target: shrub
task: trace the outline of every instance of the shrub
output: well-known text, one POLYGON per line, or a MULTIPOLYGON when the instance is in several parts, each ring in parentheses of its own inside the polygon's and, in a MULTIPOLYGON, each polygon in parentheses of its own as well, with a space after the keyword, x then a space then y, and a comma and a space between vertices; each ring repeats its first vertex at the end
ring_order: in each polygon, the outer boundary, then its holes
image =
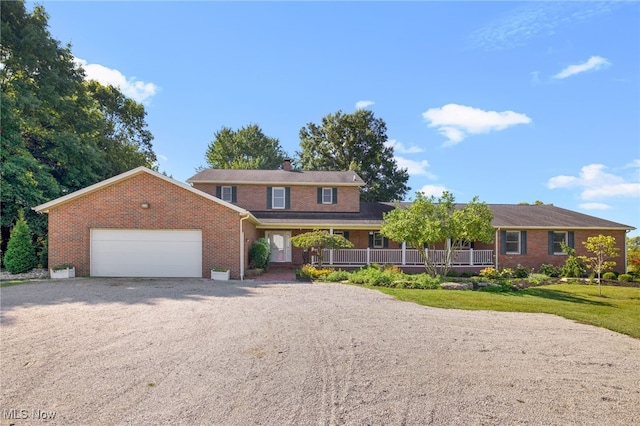
POLYGON ((618 275, 614 272, 608 271, 610 272, 606 272, 602 275, 602 279, 609 280, 616 280, 617 276, 618 275))
POLYGON ((409 276, 409 282, 410 288, 423 289, 436 289, 440 288, 440 281, 438 277, 432 277, 430 274, 421 274, 409 276))
POLYGON ((499 276, 499 277, 504 278, 513 278, 515 274, 513 269, 511 268, 504 268, 500 271, 499 276))
POLYGON ((518 265, 515 271, 515 277, 518 278, 527 278, 530 274, 531 271, 527 268, 520 265, 518 265))
POLYGON ((459 273, 456 271, 452 269, 448 271, 447 270, 446 276, 454 278, 459 276, 459 273))
POLYGON ((335 270, 330 273, 324 277, 324 279, 330 282, 337 282, 344 281, 349 279, 349 274, 347 271, 339 270, 335 270))
POLYGON ((268 269, 268 265, 270 257, 270 247, 267 238, 261 238, 252 244, 249 253, 249 268, 257 268, 268 269))
POLYGON ((480 269, 479 275, 484 278, 491 279, 495 279, 499 277, 500 275, 498 271, 494 268, 492 267, 488 267, 481 270, 480 269))
POLYGON ((540 273, 533 273, 529 275, 528 280, 531 284, 539 285, 547 282, 550 281, 550 277, 548 275, 540 273))
POLYGON ((7 248, 4 258, 4 264, 7 270, 12 274, 17 274, 27 272, 33 269, 37 265, 37 260, 35 250, 31 240, 32 239, 30 230, 25 220, 22 212, 20 212, 17 222, 11 230, 7 248))
POLYGON ((563 244, 562 247, 564 252, 568 254, 567 258, 564 264, 561 269, 561 275, 564 277, 578 278, 583 276, 587 269, 583 259, 575 255, 575 249, 574 249, 563 244))
POLYGON ((549 277, 559 277, 561 272, 560 268, 550 264, 542 264, 539 269, 539 273, 543 274, 549 277))
POLYGON ((629 274, 628 274, 624 273, 626 274, 621 274, 617 277, 618 281, 623 282, 629 282, 633 281, 633 277, 629 274))
POLYGON ((301 277, 304 278, 316 279, 323 278, 323 279, 334 271, 332 268, 318 268, 314 266, 309 264, 304 264, 298 272, 301 277))

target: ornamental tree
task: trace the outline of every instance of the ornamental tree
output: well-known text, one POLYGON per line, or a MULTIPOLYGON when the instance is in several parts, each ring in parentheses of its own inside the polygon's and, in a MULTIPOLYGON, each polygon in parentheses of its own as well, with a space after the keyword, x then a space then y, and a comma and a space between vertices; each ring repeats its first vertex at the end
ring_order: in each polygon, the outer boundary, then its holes
POLYGON ((308 250, 314 248, 317 250, 318 262, 318 266, 322 267, 324 249, 341 249, 345 248, 350 249, 354 247, 352 243, 341 235, 332 234, 325 230, 315 230, 313 231, 297 235, 291 238, 291 242, 295 247, 299 247, 308 250))
POLYGON ((446 275, 450 267, 455 251, 461 249, 466 243, 475 241, 486 242, 492 241, 494 236, 494 229, 491 223, 493 215, 487 204, 479 202, 478 197, 474 197, 471 202, 461 206, 455 204, 455 197, 446 190, 438 200, 433 196, 427 197, 420 192, 416 193, 416 198, 409 207, 404 208, 398 205, 395 209, 385 214, 380 232, 385 236, 395 241, 404 242, 410 247, 418 249, 422 256, 426 272, 435 277, 437 274, 446 275), (423 247, 447 241, 451 243, 446 245, 444 259, 440 262, 423 247))
POLYGON ((616 261, 609 260, 618 256, 619 249, 615 247, 616 243, 615 238, 611 236, 600 235, 591 237, 582 243, 589 252, 595 255, 591 257, 581 256, 589 268, 593 270, 597 274, 598 280, 599 295, 602 296, 601 287, 601 276, 602 272, 615 266, 616 266, 616 261))

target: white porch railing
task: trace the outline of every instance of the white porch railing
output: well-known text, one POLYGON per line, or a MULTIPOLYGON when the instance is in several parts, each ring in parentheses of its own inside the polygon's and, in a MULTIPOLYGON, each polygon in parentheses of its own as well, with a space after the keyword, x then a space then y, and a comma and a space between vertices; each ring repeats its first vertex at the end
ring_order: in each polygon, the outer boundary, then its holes
MULTIPOLYGON (((400 266, 420 266, 424 265, 424 260, 418 249, 377 249, 367 248, 365 249, 339 249, 331 250, 325 249, 323 252, 323 264, 334 266, 360 266, 374 263, 379 264, 390 264, 400 266)), ((455 250, 449 265, 454 266, 491 266, 494 264, 493 255, 493 250, 481 250, 467 249, 467 250, 455 250)), ((431 250, 427 249, 426 252, 435 265, 444 265, 446 258, 446 250, 431 250)), ((311 257, 312 264, 317 264, 317 255, 311 257)))

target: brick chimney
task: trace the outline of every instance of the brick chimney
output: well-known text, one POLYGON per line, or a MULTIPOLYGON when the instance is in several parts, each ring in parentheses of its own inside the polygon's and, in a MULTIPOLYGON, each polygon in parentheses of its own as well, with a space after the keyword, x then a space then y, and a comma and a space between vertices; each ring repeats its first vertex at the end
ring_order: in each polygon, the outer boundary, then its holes
POLYGON ((282 169, 286 171, 290 171, 291 169, 291 159, 284 159, 282 169))

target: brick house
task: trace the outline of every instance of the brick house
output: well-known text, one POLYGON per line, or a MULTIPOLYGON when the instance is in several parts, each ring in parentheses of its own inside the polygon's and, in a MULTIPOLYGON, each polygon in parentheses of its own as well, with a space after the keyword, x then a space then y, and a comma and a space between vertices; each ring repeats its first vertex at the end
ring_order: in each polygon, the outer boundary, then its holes
MULTIPOLYGON (((336 267, 358 267, 369 263, 396 264, 408 270, 422 270, 420 253, 398 242, 390 241, 379 233, 384 213, 396 208, 393 203, 360 202, 359 192, 364 183, 355 172, 304 171, 292 170, 288 161, 281 170, 239 170, 205 169, 182 183, 145 168, 140 167, 34 208, 49 215, 49 264, 74 263, 78 276, 163 276, 208 277, 212 268, 230 269, 232 279, 244 278, 250 245, 260 237, 267 238, 271 246, 272 264, 297 265, 315 261, 314 255, 291 246, 291 236, 316 229, 325 229, 332 233, 342 235, 354 244, 355 249, 326 251, 323 261, 336 267)), ((494 215, 495 240, 488 244, 473 242, 454 256, 453 269, 477 271, 490 265, 499 268, 521 266, 536 268, 543 264, 562 265, 566 257, 560 249, 561 242, 574 247, 578 254, 587 254, 580 243, 590 236, 602 234, 614 236, 622 257, 617 260, 619 272, 624 271, 626 234, 632 227, 549 205, 494 205, 489 205, 494 215)), ((435 257, 442 253, 443 246, 428 248, 435 257)))

